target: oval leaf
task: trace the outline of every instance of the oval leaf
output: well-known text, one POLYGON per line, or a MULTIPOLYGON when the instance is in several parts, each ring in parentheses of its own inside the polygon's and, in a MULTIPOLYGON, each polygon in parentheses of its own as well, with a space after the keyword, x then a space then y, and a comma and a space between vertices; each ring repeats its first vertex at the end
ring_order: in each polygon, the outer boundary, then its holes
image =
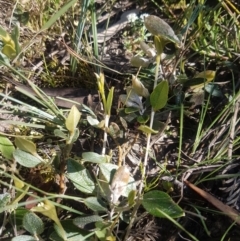
POLYGON ((221 89, 218 85, 211 83, 209 83, 209 84, 205 86, 205 90, 210 94, 213 96, 219 97, 223 97, 223 94, 221 89))
POLYGON ((92 216, 78 217, 73 220, 73 224, 80 228, 93 231, 92 230, 96 229, 95 223, 98 221, 103 222, 103 220, 100 216, 96 215, 90 215, 92 216))
MULTIPOLYGON (((73 225, 73 221, 69 219, 67 220, 60 221, 66 233, 66 238, 65 240, 69 241, 75 241, 90 240, 85 236, 89 235, 89 232, 82 230, 80 230, 77 226, 73 225)), ((54 226, 55 229, 56 230, 51 233, 50 237, 48 237, 48 240, 57 241, 64 241, 64 240, 59 234, 59 230, 60 231, 58 227, 54 226)))
POLYGON ((55 129, 54 131, 54 135, 57 137, 63 138, 63 139, 67 140, 68 136, 62 131, 58 129, 55 129))
MULTIPOLYGON (((9 202, 11 198, 10 194, 6 193, 2 194, 0 194, 0 211, 3 207, 4 209, 9 202)), ((1 214, 1 210, 0 212, 1 214)))
POLYGON ((207 80, 207 82, 211 82, 215 77, 216 71, 208 70, 201 72, 194 76, 194 78, 203 78, 207 80))
POLYGON ((129 114, 134 113, 140 110, 138 109, 140 108, 132 107, 126 107, 128 108, 124 108, 124 110, 125 114, 129 114))
POLYGON ((178 45, 182 44, 181 43, 179 39, 175 34, 173 30, 165 21, 158 17, 153 15, 149 15, 144 19, 144 23, 148 31, 152 34, 156 36, 159 36, 165 39, 175 43, 178 45))
POLYGON ((125 166, 120 166, 115 173, 111 182, 110 191, 111 189, 111 194, 110 199, 113 204, 115 204, 117 203, 119 198, 125 193, 127 185, 128 185, 130 177, 130 173, 128 168, 125 166))
POLYGON ((110 159, 106 156, 101 155, 97 153, 91 152, 84 152, 82 155, 82 159, 83 157, 84 161, 88 162, 97 163, 104 163, 108 162, 108 159, 110 159))
POLYGON ((115 199, 111 201, 116 201, 116 199, 118 199, 120 193, 123 197, 128 197, 128 195, 132 190, 136 190, 136 188, 135 181, 133 177, 129 177, 127 173, 125 173, 125 167, 119 167, 116 165, 109 163, 103 163, 99 165, 100 171, 100 175, 99 182, 106 198, 109 200, 113 199, 115 199), (123 182, 126 183, 126 180, 121 181, 124 177, 128 179, 126 184, 125 186, 121 186, 123 182), (119 189, 123 189, 118 194, 119 189), (109 185, 109 184, 111 183, 111 189, 109 185), (113 197, 113 191, 115 195, 113 197))
POLYGON ((108 128, 107 129, 107 133, 114 139, 115 139, 121 136, 121 131, 119 126, 115 122, 111 122, 108 128))
POLYGON ((137 95, 142 96, 146 98, 149 96, 149 92, 148 91, 141 82, 136 76, 132 75, 132 85, 133 89, 137 95))
POLYGON ((30 233, 35 236, 41 234, 44 230, 44 225, 42 221, 37 215, 32 212, 29 212, 24 215, 22 223, 24 228, 30 233))
POLYGON ((37 240, 33 237, 28 235, 22 235, 15 237, 10 240, 12 241, 35 241, 37 240))
POLYGON ((66 128, 71 132, 69 133, 73 133, 79 122, 81 115, 81 114, 75 105, 73 105, 67 118, 65 122, 66 128))
POLYGON ((96 197, 91 197, 84 199, 84 202, 86 206, 95 212, 106 212, 107 210, 107 209, 103 202, 101 202, 101 200, 96 197))
POLYGON ((95 183, 90 175, 88 171, 84 166, 77 162, 71 159, 68 159, 67 163, 67 167, 68 177, 73 183, 76 188, 81 191, 85 193, 91 194, 94 192, 95 188, 95 183))
POLYGON ((66 234, 62 226, 58 217, 56 209, 54 203, 51 201, 46 199, 46 200, 43 201, 43 204, 32 208, 31 211, 36 212, 38 212, 49 218, 54 221, 58 230, 58 234, 64 239, 62 240, 66 240, 66 234))
POLYGON ((168 94, 169 88, 168 81, 164 80, 160 82, 153 91, 150 96, 150 102, 154 110, 155 111, 156 111, 163 108, 166 104, 168 99, 168 94))
POLYGON ((16 150, 13 152, 13 156, 16 161, 17 162, 21 165, 25 167, 31 168, 36 166, 41 163, 43 162, 38 158, 27 152, 20 150, 16 150))
POLYGON ((157 134, 158 132, 158 131, 151 129, 149 126, 145 125, 141 125, 138 127, 138 131, 139 130, 147 134, 157 134))
POLYGON ((20 137, 16 137, 15 140, 15 144, 20 150, 33 154, 31 155, 36 155, 37 151, 36 153, 36 146, 34 142, 33 144, 33 142, 26 139, 20 137))
POLYGON ((16 55, 16 51, 13 45, 7 44, 3 47, 2 52, 4 54, 9 58, 10 58, 10 59, 15 57, 16 55))
POLYGON ((13 153, 15 149, 13 144, 12 143, 8 138, 4 136, 0 136, 0 151, 4 157, 8 159, 12 159, 13 157, 13 153))
POLYGON ((141 115, 143 116, 139 116, 138 115, 137 120, 140 124, 144 124, 148 122, 149 120, 149 116, 147 115, 141 115))
POLYGON ((152 48, 149 47, 149 45, 142 41, 140 41, 140 47, 143 51, 144 53, 148 55, 149 58, 152 58, 156 56, 156 51, 152 48))
POLYGON ((88 123, 92 126, 96 126, 94 127, 98 126, 99 122, 97 118, 94 116, 92 116, 88 115, 87 118, 88 123))
POLYGON ((137 56, 133 56, 130 60, 131 65, 135 67, 148 67, 150 63, 150 61, 146 58, 142 57, 138 55, 137 56))
POLYGON ((172 218, 176 218, 184 216, 184 213, 180 206, 177 205, 171 198, 167 193, 159 191, 151 191, 145 194, 144 194, 142 203, 144 208, 152 215, 156 217, 165 218, 166 216, 162 213, 164 213, 171 217, 172 218))
POLYGON ((131 87, 127 89, 127 95, 120 95, 119 98, 122 103, 128 107, 135 107, 141 110, 143 109, 142 100, 141 102, 141 98, 131 87))

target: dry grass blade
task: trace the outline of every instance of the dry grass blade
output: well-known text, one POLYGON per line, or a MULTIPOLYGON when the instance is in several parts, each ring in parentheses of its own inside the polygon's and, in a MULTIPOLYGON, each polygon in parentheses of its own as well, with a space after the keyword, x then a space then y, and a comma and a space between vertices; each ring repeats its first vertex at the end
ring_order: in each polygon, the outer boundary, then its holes
POLYGON ((197 187, 193 184, 185 180, 185 184, 188 186, 204 198, 217 208, 227 215, 229 217, 235 222, 240 225, 240 213, 235 210, 232 208, 224 204, 220 201, 208 193, 201 189, 197 187))

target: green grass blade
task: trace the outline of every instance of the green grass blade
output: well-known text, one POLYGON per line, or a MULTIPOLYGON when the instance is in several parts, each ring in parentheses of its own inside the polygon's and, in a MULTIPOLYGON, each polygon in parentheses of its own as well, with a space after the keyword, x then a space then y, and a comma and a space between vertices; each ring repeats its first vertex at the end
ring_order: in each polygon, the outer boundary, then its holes
MULTIPOLYGON (((75 46, 76 46, 74 50, 75 50, 76 54, 77 54, 80 52, 82 43, 82 36, 86 20, 86 16, 88 7, 90 2, 89 0, 83 0, 81 6, 81 12, 79 18, 79 19, 76 36, 75 37, 75 46)), ((71 60, 70 65, 71 63, 71 69, 74 75, 75 71, 76 73, 77 65, 77 61, 75 57, 73 56, 71 56, 71 60)))
POLYGON ((74 4, 78 1, 76 0, 72 0, 70 1, 65 5, 56 13, 48 20, 40 30, 41 31, 45 30, 52 26, 67 10, 74 4))

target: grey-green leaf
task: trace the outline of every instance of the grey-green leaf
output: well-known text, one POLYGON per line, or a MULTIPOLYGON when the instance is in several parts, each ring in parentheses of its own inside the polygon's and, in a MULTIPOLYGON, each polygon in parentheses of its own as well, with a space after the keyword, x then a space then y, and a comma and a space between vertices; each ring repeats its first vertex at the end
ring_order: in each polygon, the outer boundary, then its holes
POLYGON ((154 35, 162 37, 164 39, 168 40, 177 44, 178 45, 182 44, 181 43, 179 39, 175 34, 173 30, 165 21, 158 17, 153 15, 148 15, 144 20, 145 25, 149 32, 154 35))
POLYGON ((82 154, 82 159, 83 157, 84 161, 94 163, 104 163, 108 162, 109 156, 108 158, 105 154, 104 156, 94 152, 85 152, 83 153, 82 154))
POLYGON ((67 163, 67 167, 68 177, 73 183, 76 188, 81 191, 85 193, 91 194, 94 192, 95 188, 95 183, 92 178, 88 171, 84 166, 72 159, 68 159, 67 163))
POLYGON ((16 237, 15 237, 10 240, 13 241, 36 241, 38 240, 33 237, 28 235, 21 235, 16 237))
POLYGON ((36 214, 32 212, 29 212, 25 214, 23 218, 23 222, 22 223, 24 228, 30 233, 35 236, 41 234, 44 230, 44 225, 42 221, 36 214))
POLYGON ((92 216, 78 217, 73 220, 73 224, 80 228, 89 230, 89 225, 93 226, 91 230, 96 229, 95 224, 98 220, 99 221, 103 222, 103 220, 100 216, 96 215, 90 215, 92 216))
MULTIPOLYGON (((87 237, 89 233, 89 232, 86 231, 78 228, 77 226, 73 225, 73 220, 68 219, 61 222, 62 225, 66 233, 67 239, 67 241, 80 241, 84 240, 86 241, 90 241, 90 238, 87 237)), ((66 241, 58 235, 58 232, 60 232, 59 228, 55 223, 54 225, 55 231, 52 233, 51 234, 48 240, 57 241, 66 241)))
POLYGON ((18 149, 13 152, 13 156, 16 161, 17 162, 21 165, 25 167, 31 168, 36 166, 42 162, 40 159, 27 152, 26 152, 18 149))
POLYGON ((85 205, 89 208, 95 212, 106 212, 107 210, 107 209, 104 204, 105 203, 103 203, 96 197, 88 197, 90 198, 86 198, 84 201, 85 205))
POLYGON ((0 211, 3 207, 4 209, 9 202, 11 198, 10 194, 6 193, 2 194, 0 194, 0 211))
POLYGON ((173 218, 176 218, 184 216, 184 213, 180 206, 177 205, 171 198, 167 193, 160 191, 151 191, 145 194, 144 194, 142 203, 147 212, 156 217, 165 218, 165 216, 161 213, 164 213, 173 218), (158 211, 161 210, 161 212, 158 211))

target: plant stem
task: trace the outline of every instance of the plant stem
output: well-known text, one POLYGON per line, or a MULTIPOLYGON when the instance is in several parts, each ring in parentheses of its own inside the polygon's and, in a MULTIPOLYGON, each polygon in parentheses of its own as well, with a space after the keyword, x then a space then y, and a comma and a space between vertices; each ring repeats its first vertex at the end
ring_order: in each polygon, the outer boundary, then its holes
POLYGON ((102 155, 105 155, 106 151, 107 136, 107 129, 109 125, 109 122, 110 116, 106 114, 105 117, 104 130, 103 145, 102 151, 102 155))
MULTIPOLYGON (((126 241, 130 233, 130 231, 134 223, 135 219, 137 216, 137 212, 141 204, 141 200, 144 180, 146 174, 146 170, 148 158, 148 155, 150 147, 151 134, 150 132, 147 136, 147 142, 144 159, 143 167, 142 172, 142 176, 139 188, 136 205, 134 207, 128 227, 124 238, 124 241, 126 241)), ((159 72, 160 63, 161 57, 161 53, 158 53, 156 59, 156 66, 154 84, 154 89, 157 85, 157 83, 159 72)), ((152 107, 150 121, 149 127, 152 129, 155 113, 154 109, 152 107)))

